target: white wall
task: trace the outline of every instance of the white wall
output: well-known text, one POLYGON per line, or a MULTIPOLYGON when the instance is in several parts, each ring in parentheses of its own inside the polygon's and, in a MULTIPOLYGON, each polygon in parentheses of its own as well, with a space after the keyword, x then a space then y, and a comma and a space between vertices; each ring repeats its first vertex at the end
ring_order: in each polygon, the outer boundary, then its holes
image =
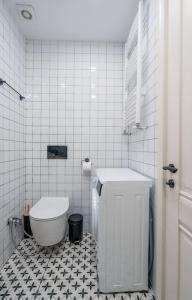
POLYGON ((123 62, 123 44, 119 43, 68 42, 40 41, 27 40, 26 45, 26 67, 27 93, 32 95, 32 100, 27 103, 26 136, 26 199, 36 201, 43 195, 56 196, 68 195, 70 199, 70 212, 83 212, 85 223, 85 230, 89 230, 91 202, 90 191, 90 177, 82 176, 81 161, 85 156, 92 160, 94 168, 101 167, 126 167, 128 163, 128 154, 127 137, 122 135, 122 108, 123 62), (69 159, 65 160, 47 160, 46 145, 64 145, 68 146, 69 159))
POLYGON ((129 138, 129 166, 134 169, 155 179, 156 170, 155 169, 156 164, 157 142, 157 113, 158 91, 158 26, 157 9, 156 0, 151 0, 149 1, 145 1, 145 14, 148 10, 148 24, 146 29, 147 39, 147 50, 144 54, 143 59, 143 89, 146 93, 143 103, 142 108, 142 125, 149 127, 146 130, 134 132, 129 138))
MULTIPOLYGON (((128 137, 129 157, 129 167, 152 178, 154 183, 151 197, 154 208, 154 216, 155 214, 155 180, 157 177, 157 171, 158 133, 158 126, 157 119, 159 94, 158 93, 158 40, 159 36, 158 31, 158 0, 144 0, 144 34, 147 40, 147 45, 146 50, 143 54, 143 89, 146 93, 142 106, 142 110, 141 114, 142 120, 142 125, 149 127, 145 130, 134 131, 132 135, 128 137)), ((154 264, 154 273, 156 268, 154 264)), ((154 225, 155 227, 155 220, 154 225)))
MULTIPOLYGON (((13 246, 11 240, 9 229, 7 225, 7 220, 9 216, 18 216, 23 208, 25 196, 25 181, 24 158, 24 102, 20 102, 19 97, 7 87, 0 86, 0 267, 8 258, 12 252, 13 246)), ((25 49, 25 43, 24 39, 18 30, 6 6, 6 1, 0 0, 0 77, 12 85, 22 93, 23 93, 25 88, 24 79, 25 49)))

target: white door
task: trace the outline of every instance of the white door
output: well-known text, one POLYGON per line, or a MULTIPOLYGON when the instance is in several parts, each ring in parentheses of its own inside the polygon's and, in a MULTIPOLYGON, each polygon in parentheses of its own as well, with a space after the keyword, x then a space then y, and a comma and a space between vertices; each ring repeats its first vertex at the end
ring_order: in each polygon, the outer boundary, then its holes
POLYGON ((166 108, 166 140, 166 156, 165 161, 166 165, 173 163, 178 170, 176 173, 172 173, 168 170, 164 171, 164 179, 166 209, 166 214, 165 233, 166 237, 165 244, 165 271, 164 275, 165 281, 165 291, 164 300, 192 300, 192 0, 168 0, 168 23, 168 27, 167 31, 168 35, 168 45, 167 68, 168 68, 166 108), (169 187, 166 183, 170 179, 174 179, 175 187, 169 187))

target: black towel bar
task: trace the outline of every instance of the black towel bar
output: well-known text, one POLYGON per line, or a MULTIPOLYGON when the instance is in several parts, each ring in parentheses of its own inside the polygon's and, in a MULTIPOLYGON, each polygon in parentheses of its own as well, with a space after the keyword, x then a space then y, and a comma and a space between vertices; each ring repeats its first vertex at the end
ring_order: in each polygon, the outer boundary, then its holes
POLYGON ((0 78, 0 86, 4 84, 5 84, 10 88, 16 93, 19 95, 20 100, 24 100, 26 98, 23 96, 15 89, 9 84, 4 80, 0 78))

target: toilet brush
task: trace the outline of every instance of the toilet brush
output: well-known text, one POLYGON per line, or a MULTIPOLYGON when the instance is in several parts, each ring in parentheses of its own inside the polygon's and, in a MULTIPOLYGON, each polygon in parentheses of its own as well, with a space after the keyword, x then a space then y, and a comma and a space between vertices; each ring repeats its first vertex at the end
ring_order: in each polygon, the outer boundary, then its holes
POLYGON ((23 213, 23 218, 24 234, 24 238, 31 238, 33 236, 30 224, 30 219, 29 215, 30 205, 28 204, 25 208, 24 212, 23 213))

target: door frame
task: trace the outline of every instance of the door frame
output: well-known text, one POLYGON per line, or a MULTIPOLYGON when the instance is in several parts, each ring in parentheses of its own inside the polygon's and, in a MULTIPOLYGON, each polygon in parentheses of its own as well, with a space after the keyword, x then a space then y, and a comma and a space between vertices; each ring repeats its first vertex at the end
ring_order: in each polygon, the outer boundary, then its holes
POLYGON ((159 49, 158 53, 159 57, 158 59, 159 73, 158 81, 159 79, 159 89, 158 93, 159 97, 158 102, 158 114, 157 118, 158 128, 158 149, 157 158, 156 191, 156 205, 155 209, 156 213, 155 232, 156 240, 155 250, 156 264, 155 277, 154 288, 156 300, 163 300, 165 292, 164 285, 164 276, 165 254, 164 243, 165 245, 165 211, 166 213, 165 204, 165 195, 163 187, 164 181, 164 175, 162 171, 162 167, 165 162, 165 156, 166 136, 166 132, 165 115, 166 107, 167 79, 167 43, 167 26, 168 4, 167 5, 168 0, 158 0, 159 24, 159 49))

